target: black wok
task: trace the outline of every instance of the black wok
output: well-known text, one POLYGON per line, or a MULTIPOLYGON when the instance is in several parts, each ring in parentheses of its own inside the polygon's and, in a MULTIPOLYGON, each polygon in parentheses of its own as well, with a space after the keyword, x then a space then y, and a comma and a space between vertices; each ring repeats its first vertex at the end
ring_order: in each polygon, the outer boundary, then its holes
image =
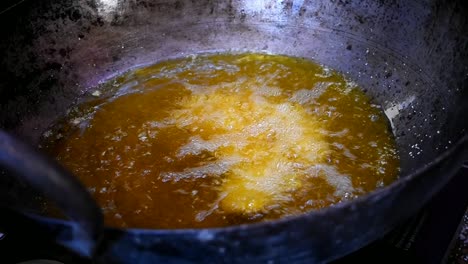
POLYGON ((276 53, 309 58, 339 71, 357 81, 375 103, 382 106, 392 124, 401 157, 401 179, 389 186, 357 199, 303 215, 264 223, 223 228, 188 230, 151 230, 102 228, 102 215, 84 188, 69 174, 56 174, 62 169, 8 135, 0 134, 0 161, 9 172, 2 174, 0 230, 23 238, 31 244, 45 238, 86 256, 94 256, 97 261, 116 263, 189 263, 193 262, 262 263, 309 263, 330 261, 355 250, 381 237, 401 221, 416 211, 448 181, 467 156, 468 93, 468 9, 463 0, 387 1, 323 1, 301 0, 268 1, 110 0, 39 0, 14 1, 8 0, 0 10, 0 127, 31 145, 37 145, 39 137, 55 119, 63 115, 73 102, 90 88, 128 69, 173 57, 202 52, 225 51, 254 51, 276 53), (71 220, 57 220, 37 215, 35 194, 29 190, 30 186, 58 204, 71 220), (41 236, 27 237, 31 232, 39 232, 41 236))

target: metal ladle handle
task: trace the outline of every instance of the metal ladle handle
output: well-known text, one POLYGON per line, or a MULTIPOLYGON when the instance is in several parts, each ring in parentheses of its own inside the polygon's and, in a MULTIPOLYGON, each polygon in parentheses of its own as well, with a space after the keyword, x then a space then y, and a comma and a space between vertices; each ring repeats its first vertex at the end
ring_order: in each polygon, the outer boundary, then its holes
POLYGON ((101 210, 84 186, 68 171, 55 161, 47 157, 32 147, 22 142, 13 136, 1 130, 0 131, 0 167, 4 169, 25 181, 33 188, 44 195, 44 197, 55 203, 63 213, 77 224, 77 228, 73 231, 75 236, 80 242, 80 254, 91 257, 93 255, 103 230, 103 215, 101 210))

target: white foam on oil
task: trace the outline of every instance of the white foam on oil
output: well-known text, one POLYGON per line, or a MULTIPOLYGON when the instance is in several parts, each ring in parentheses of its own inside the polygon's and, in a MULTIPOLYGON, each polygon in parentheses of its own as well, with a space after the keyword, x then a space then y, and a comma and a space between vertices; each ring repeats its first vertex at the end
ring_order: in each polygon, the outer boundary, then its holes
POLYGON ((178 151, 177 153, 177 157, 181 158, 190 155, 198 155, 205 151, 213 152, 214 151, 220 147, 220 143, 212 140, 204 140, 199 136, 192 136, 189 140, 189 142, 181 147, 178 151))
POLYGON ((263 85, 261 86, 260 86, 256 89, 255 89, 254 93, 258 95, 265 96, 277 97, 282 95, 282 90, 279 88, 271 86, 263 85))
POLYGON ((218 197, 211 205, 208 210, 199 211, 195 217, 195 219, 196 221, 201 222, 203 221, 214 212, 218 209, 221 201, 225 198, 227 194, 225 193, 223 193, 218 196, 218 197))
POLYGON ((227 172, 230 165, 222 162, 211 162, 207 164, 197 167, 184 169, 182 172, 164 172, 160 174, 160 177, 163 182, 174 181, 172 182, 177 182, 184 179, 195 179, 204 178, 211 175, 221 175, 227 172))
POLYGON ((355 189, 349 176, 345 174, 340 173, 335 167, 329 165, 321 164, 320 164, 309 167, 307 170, 308 175, 316 177, 320 177, 324 178, 327 182, 329 184, 335 188, 334 195, 343 198, 350 194, 354 193, 355 189))
MULTIPOLYGON (((324 128, 302 106, 283 100, 272 102, 267 97, 279 95, 279 91, 266 86, 258 86, 258 81, 250 82, 239 80, 229 86, 217 88, 212 87, 202 92, 192 93, 190 97, 180 103, 180 107, 171 114, 178 128, 188 130, 195 134, 177 152, 178 158, 209 152, 215 159, 201 167, 163 174, 164 181, 192 177, 224 177, 219 192, 226 195, 220 202, 224 211, 253 213, 273 206, 280 201, 291 201, 291 193, 302 186, 301 168, 324 160, 325 155, 329 150, 328 145, 319 131, 324 128), (214 129, 217 133, 202 133, 214 129)), ((324 90, 328 85, 321 86, 324 90)))

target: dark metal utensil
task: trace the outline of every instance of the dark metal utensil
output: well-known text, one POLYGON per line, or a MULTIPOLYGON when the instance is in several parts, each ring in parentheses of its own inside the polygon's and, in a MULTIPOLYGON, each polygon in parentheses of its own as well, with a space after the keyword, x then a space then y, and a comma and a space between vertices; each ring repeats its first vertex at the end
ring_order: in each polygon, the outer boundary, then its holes
POLYGON ((47 198, 56 204, 61 211, 72 220, 76 221, 76 227, 73 231, 73 236, 75 240, 74 250, 83 255, 88 256, 92 256, 97 243, 101 235, 103 227, 103 216, 101 210, 82 184, 69 172, 53 160, 48 158, 34 149, 13 136, 5 132, 0 130, 0 168, 4 168, 20 179, 28 183, 31 187, 40 192, 47 198))

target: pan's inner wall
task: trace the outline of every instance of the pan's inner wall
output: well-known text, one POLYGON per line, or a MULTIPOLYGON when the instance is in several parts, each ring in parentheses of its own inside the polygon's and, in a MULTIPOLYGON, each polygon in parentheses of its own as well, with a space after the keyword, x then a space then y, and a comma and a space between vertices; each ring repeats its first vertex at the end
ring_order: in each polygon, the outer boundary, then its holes
POLYGON ((1 28, 3 40, 0 44, 0 126, 15 131, 31 142, 37 142, 38 136, 84 92, 98 83, 133 67, 188 54, 213 51, 251 51, 283 54, 308 58, 335 69, 356 80, 385 112, 391 121, 400 151, 403 175, 430 161, 456 141, 465 130, 468 122, 460 119, 467 90, 462 88, 466 80, 468 49, 466 40, 460 37, 466 30, 466 20, 463 16, 463 7, 456 1, 447 2, 435 1, 424 6, 403 1, 393 1, 388 4, 378 1, 353 2, 341 1, 203 1, 115 1, 111 0, 28 1, 0 14, 1 22, 12 26, 1 28))

